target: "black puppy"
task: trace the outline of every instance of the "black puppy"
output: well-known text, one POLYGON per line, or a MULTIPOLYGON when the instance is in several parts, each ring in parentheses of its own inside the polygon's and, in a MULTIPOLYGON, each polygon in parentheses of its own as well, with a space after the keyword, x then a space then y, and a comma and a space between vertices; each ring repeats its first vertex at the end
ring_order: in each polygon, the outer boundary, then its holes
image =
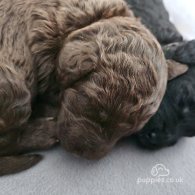
POLYGON ((140 18, 142 23, 153 33, 161 44, 167 44, 179 41, 182 41, 182 36, 177 30, 175 26, 171 23, 169 19, 169 15, 164 5, 162 0, 126 0, 129 5, 134 13, 135 16, 140 18))
POLYGON ((171 44, 164 47, 164 51, 167 58, 171 59, 170 58, 182 63, 185 63, 189 65, 189 69, 187 73, 173 80, 168 83, 168 87, 165 95, 160 107, 158 111, 151 119, 143 129, 143 130, 136 135, 139 145, 144 146, 144 148, 156 149, 160 147, 170 146, 176 143, 178 139, 184 136, 190 137, 191 136, 195 136, 195 40, 188 42, 184 42, 171 44))

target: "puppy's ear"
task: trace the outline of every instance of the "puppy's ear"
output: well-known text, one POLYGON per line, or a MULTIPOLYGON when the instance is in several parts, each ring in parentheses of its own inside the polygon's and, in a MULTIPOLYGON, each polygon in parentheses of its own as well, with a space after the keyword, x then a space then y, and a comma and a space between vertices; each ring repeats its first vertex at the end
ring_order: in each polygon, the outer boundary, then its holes
POLYGON ((171 80, 187 72, 188 70, 188 66, 184 64, 182 64, 173 60, 167 60, 166 63, 167 61, 168 71, 168 80, 171 80))
POLYGON ((98 48, 93 43, 77 40, 68 43, 64 46, 59 57, 59 63, 57 68, 58 74, 60 80, 59 81, 63 86, 65 88, 69 87, 73 84, 83 79, 92 72, 96 68, 97 64, 97 59, 98 55, 97 52, 95 48, 98 48))

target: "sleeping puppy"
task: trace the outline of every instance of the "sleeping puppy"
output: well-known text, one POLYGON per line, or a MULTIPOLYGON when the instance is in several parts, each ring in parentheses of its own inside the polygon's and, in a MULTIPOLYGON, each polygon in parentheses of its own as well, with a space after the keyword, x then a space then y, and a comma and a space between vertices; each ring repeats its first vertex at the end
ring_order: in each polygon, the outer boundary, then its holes
POLYGON ((171 58, 180 62, 185 63, 189 65, 189 70, 186 74, 179 77, 168 83, 168 87, 165 95, 158 111, 150 120, 140 133, 138 133, 137 137, 140 145, 146 148, 150 148, 155 149, 162 147, 169 146, 175 144, 181 137, 185 136, 189 137, 191 136, 195 136, 195 73, 195 40, 191 41, 171 44, 164 47, 164 50, 167 58, 171 58))
MULTIPOLYGON (((153 36, 133 15, 123 0, 114 0, 110 1, 104 0, 89 0, 85 1, 73 0, 50 0, 46 1, 38 0, 1 0, 0 5, 0 121, 0 137, 14 133, 13 140, 20 140, 15 144, 20 146, 18 150, 25 151, 32 149, 48 148, 54 145, 58 139, 66 150, 89 159, 97 159, 106 155, 120 138, 136 132, 141 129, 158 108, 165 91, 168 73, 166 60, 159 44, 153 36), (34 107, 40 99, 46 99, 49 103, 60 106, 54 117, 54 126, 50 126, 51 121, 46 118, 38 125, 30 120, 34 107), (51 139, 48 143, 48 134, 41 131, 47 131, 52 127, 51 139), (39 139, 40 133, 42 142, 36 143, 35 139, 39 139), (32 136, 34 140, 28 141, 32 136), (20 145, 21 139, 24 144, 20 145), (23 134, 29 136, 24 136, 20 139, 23 134)), ((170 66, 169 71, 175 76, 182 74, 188 69, 184 66, 179 68, 172 63, 168 63, 170 66)), ((1 147, 2 155, 12 155, 12 150, 9 144, 15 143, 12 139, 7 139, 6 146, 1 147)))
POLYGON ((175 26, 170 21, 169 15, 166 9, 165 8, 162 0, 126 0, 130 6, 135 16, 140 18, 142 23, 152 32, 161 44, 166 44, 175 42, 180 41, 182 41, 182 36, 177 30, 175 26))

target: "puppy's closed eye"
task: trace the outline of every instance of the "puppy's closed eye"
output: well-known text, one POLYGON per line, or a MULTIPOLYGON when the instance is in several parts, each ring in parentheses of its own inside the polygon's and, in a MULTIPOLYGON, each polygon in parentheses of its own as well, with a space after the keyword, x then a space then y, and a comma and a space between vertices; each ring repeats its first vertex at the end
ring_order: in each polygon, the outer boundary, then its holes
POLYGON ((99 115, 101 122, 106 122, 107 121, 109 116, 108 115, 105 111, 104 112, 103 110, 99 112, 99 115))

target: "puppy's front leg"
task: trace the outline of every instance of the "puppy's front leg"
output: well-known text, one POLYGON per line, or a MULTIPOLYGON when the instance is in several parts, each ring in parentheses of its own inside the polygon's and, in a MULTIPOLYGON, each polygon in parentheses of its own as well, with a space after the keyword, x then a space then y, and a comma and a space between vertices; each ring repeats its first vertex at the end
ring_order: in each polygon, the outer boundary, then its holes
POLYGON ((56 137, 55 121, 51 118, 44 118, 40 119, 36 119, 25 124, 21 126, 17 129, 14 129, 12 133, 9 133, 5 135, 1 135, 0 138, 0 155, 12 155, 19 154, 27 152, 31 152, 35 150, 43 150, 48 149, 55 145, 58 141, 56 137))
POLYGON ((23 171, 30 168, 36 164, 42 159, 41 155, 34 154, 26 155, 17 155, 27 152, 31 152, 34 150, 39 150, 48 149, 57 143, 58 141, 55 134, 55 121, 51 118, 45 118, 41 119, 36 119, 27 123, 23 125, 19 128, 0 136, 0 176, 16 173, 23 171))

